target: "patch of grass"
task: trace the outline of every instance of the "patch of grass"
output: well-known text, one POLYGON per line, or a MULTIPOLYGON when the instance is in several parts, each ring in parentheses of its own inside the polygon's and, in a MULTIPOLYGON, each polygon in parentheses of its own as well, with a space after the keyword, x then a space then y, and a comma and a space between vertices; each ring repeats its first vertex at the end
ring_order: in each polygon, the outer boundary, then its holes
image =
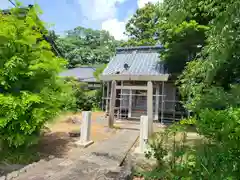
POLYGON ((122 128, 121 127, 117 125, 113 125, 113 128, 118 130, 122 128))
POLYGON ((40 154, 37 150, 37 146, 33 146, 28 148, 8 149, 2 149, 0 152, 1 156, 0 157, 0 163, 3 162, 7 163, 8 164, 29 164, 40 160, 40 154))
POLYGON ((102 112, 102 109, 97 107, 93 107, 95 108, 92 108, 92 112, 102 112))
POLYGON ((144 177, 144 171, 136 168, 132 170, 132 176, 139 177, 144 177))
POLYGON ((163 178, 164 174, 162 171, 156 168, 152 169, 154 170, 148 171, 141 169, 134 169, 132 172, 132 176, 142 179, 149 180, 159 180, 160 177, 163 178))
POLYGON ((74 116, 75 113, 71 112, 64 112, 59 114, 58 113, 58 117, 57 115, 54 119, 48 121, 47 124, 47 125, 51 125, 55 124, 59 122, 61 122, 67 119, 67 117, 74 116))

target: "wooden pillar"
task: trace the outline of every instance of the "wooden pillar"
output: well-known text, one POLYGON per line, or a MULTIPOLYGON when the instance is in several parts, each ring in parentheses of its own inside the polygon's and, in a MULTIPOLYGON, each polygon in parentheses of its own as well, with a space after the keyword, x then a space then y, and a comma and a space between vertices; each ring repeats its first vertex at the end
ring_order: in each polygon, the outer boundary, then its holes
POLYGON ((113 128, 114 122, 114 114, 116 99, 116 81, 112 81, 111 88, 110 104, 109 116, 108 123, 109 128, 113 128))
POLYGON ((164 105, 165 101, 164 103, 165 99, 165 96, 164 87, 165 89, 164 85, 164 81, 162 81, 162 94, 161 98, 162 96, 161 101, 161 123, 163 123, 164 113, 165 109, 164 105))
POLYGON ((132 110, 132 89, 130 89, 129 92, 129 100, 128 113, 128 118, 131 118, 132 110))
POLYGON ((176 89, 174 85, 172 89, 173 89, 173 102, 174 100, 173 105, 173 113, 174 123, 176 120, 176 89))
POLYGON ((106 104, 105 111, 106 113, 109 112, 109 92, 110 88, 109 85, 110 87, 110 82, 107 82, 107 89, 106 96, 105 101, 106 99, 106 104))
POLYGON ((148 132, 150 137, 153 132, 153 84, 150 80, 147 84, 147 113, 149 126, 149 130, 148 132))
POLYGON ((102 87, 102 97, 101 106, 102 112, 104 110, 104 106, 105 100, 104 101, 105 95, 105 83, 103 82, 101 83, 102 87))
POLYGON ((119 119, 122 119, 122 111, 124 98, 123 93, 123 81, 121 81, 121 86, 120 95, 119 99, 120 97, 120 102, 119 115, 120 115, 119 119))
POLYGON ((154 120, 158 120, 159 108, 159 99, 160 85, 158 84, 156 85, 156 89, 155 96, 156 94, 155 99, 156 97, 155 102, 155 115, 154 120))

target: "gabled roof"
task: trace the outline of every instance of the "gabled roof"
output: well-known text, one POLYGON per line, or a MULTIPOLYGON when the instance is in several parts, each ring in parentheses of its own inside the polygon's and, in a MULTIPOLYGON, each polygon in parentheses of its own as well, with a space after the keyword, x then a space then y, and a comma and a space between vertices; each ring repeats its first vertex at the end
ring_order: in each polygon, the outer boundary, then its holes
POLYGON ((76 78, 80 81, 85 82, 97 82, 96 78, 94 77, 94 73, 96 70, 96 68, 94 67, 79 67, 75 68, 69 69, 61 73, 60 72, 60 76, 65 77, 72 77, 76 78))
MULTIPOLYGON (((159 54, 162 49, 162 46, 141 46, 141 47, 119 48, 117 50, 116 54, 111 60, 108 65, 105 69, 102 74, 102 78, 104 81, 104 76, 107 77, 108 75, 108 81, 111 75, 112 76, 118 76, 118 80, 121 80, 120 76, 128 76, 130 80, 132 76, 155 76, 168 75, 168 74, 165 67, 163 62, 161 62, 160 58, 160 54, 159 54)), ((126 80, 126 77, 122 79, 126 80)), ((135 79, 136 81, 136 78, 132 78, 135 79)))

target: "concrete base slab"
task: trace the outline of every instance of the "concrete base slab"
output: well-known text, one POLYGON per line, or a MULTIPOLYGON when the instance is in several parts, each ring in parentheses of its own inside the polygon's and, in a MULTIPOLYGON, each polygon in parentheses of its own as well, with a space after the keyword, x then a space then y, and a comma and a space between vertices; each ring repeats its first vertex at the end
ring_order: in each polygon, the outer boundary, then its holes
POLYGON ((134 151, 134 154, 137 154, 144 155, 146 151, 142 152, 140 148, 141 147, 136 147, 134 151))
POLYGON ((93 144, 95 142, 91 140, 91 141, 86 142, 78 141, 74 144, 78 146, 79 147, 81 147, 85 148, 93 144))
POLYGON ((143 155, 145 155, 145 153, 151 151, 150 147, 148 147, 143 151, 145 152, 142 152, 139 146, 134 149, 134 154, 143 155))

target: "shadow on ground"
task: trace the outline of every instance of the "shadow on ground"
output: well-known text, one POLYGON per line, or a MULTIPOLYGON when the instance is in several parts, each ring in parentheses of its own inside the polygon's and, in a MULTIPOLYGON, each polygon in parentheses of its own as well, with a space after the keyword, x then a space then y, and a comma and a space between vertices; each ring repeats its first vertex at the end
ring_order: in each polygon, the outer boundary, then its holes
POLYGON ((56 132, 52 133, 48 133, 41 137, 38 145, 30 147, 26 150, 19 150, 16 152, 5 152, 0 154, 6 157, 4 161, 0 162, 0 177, 7 174, 20 169, 27 165, 40 160, 41 159, 47 160, 47 161, 52 159, 56 157, 61 158, 65 156, 69 150, 69 149, 73 147, 73 143, 78 139, 76 138, 70 137, 68 133, 62 132, 56 132))
POLYGON ((62 158, 70 149, 73 145, 74 142, 78 139, 74 137, 70 137, 69 133, 63 132, 53 132, 55 133, 46 134, 41 138, 37 149, 41 156, 41 158, 49 158, 53 157, 62 158))

